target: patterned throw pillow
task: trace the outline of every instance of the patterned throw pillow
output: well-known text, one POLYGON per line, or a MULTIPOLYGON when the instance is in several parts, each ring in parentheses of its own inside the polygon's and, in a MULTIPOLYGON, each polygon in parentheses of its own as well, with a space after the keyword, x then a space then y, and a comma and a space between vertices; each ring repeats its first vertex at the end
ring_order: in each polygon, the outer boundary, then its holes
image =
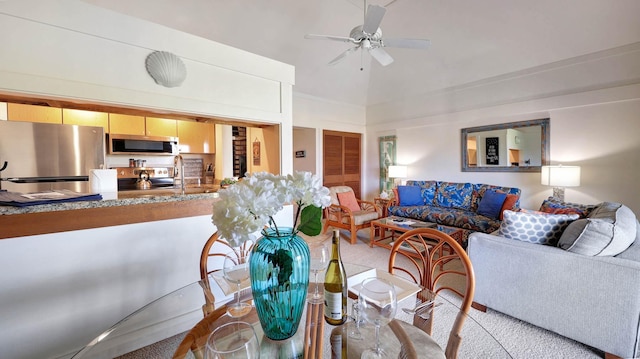
POLYGON ((499 235, 508 238, 538 244, 549 244, 555 246, 566 227, 573 221, 580 217, 576 214, 567 215, 563 214, 537 214, 522 212, 507 211, 504 212, 504 219, 499 229, 499 235))
POLYGON ((580 218, 585 218, 589 216, 590 212, 594 210, 597 205, 587 205, 575 203, 561 201, 553 197, 549 197, 548 199, 544 200, 540 208, 541 213, 542 212, 554 214, 578 214, 580 218))

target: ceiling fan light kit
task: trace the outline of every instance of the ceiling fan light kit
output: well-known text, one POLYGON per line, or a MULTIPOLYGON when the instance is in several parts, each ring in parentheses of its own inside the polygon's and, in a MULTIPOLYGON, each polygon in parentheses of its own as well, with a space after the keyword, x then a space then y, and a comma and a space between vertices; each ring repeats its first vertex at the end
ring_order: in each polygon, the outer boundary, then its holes
POLYGON ((364 19, 364 23, 353 28, 350 33, 349 37, 309 34, 305 35, 305 39, 320 39, 344 42, 356 45, 348 49, 329 62, 328 65, 334 65, 340 62, 351 53, 359 49, 366 49, 373 58, 383 66, 391 64, 394 60, 383 48, 386 47, 420 49, 428 49, 430 46, 430 41, 426 39, 418 39, 398 38, 384 39, 382 36, 382 31, 379 27, 386 12, 384 7, 376 5, 369 5, 366 9, 364 19))

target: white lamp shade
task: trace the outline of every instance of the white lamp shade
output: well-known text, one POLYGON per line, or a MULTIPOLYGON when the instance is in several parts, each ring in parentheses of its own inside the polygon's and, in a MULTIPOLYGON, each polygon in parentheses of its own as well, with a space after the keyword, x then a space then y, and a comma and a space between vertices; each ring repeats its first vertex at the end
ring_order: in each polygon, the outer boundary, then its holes
POLYGON ((541 184, 557 187, 572 187, 580 185, 580 166, 565 166, 559 165, 557 166, 542 166, 541 171, 541 184))
POLYGON ((391 165, 388 169, 388 177, 391 178, 403 178, 407 177, 407 166, 391 165))

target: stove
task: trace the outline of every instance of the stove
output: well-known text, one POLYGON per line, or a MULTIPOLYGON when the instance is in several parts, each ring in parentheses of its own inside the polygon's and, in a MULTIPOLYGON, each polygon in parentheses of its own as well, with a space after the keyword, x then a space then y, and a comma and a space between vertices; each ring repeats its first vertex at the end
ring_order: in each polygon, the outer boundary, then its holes
POLYGON ((155 189, 171 187, 174 185, 174 171, 173 167, 117 167, 113 168, 117 171, 118 187, 119 191, 148 189, 155 189))

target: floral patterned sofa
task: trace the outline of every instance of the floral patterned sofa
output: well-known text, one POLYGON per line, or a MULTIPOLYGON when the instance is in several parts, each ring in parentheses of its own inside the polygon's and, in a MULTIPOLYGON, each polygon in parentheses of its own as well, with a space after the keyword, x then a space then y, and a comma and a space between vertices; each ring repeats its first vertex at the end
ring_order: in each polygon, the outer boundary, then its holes
POLYGON ((519 210, 520 189, 486 184, 460 183, 428 180, 424 181, 410 180, 403 186, 398 186, 394 200, 388 208, 389 215, 416 219, 464 229, 463 237, 465 242, 471 232, 491 233, 499 228, 501 223, 502 212, 507 209, 515 211, 519 210), (493 218, 477 212, 487 191, 494 193, 504 193, 506 198, 499 209, 499 214, 493 218), (415 188, 402 188, 410 186, 420 186, 420 198, 416 201, 407 201, 402 198, 402 194, 410 190, 415 193, 415 188))

